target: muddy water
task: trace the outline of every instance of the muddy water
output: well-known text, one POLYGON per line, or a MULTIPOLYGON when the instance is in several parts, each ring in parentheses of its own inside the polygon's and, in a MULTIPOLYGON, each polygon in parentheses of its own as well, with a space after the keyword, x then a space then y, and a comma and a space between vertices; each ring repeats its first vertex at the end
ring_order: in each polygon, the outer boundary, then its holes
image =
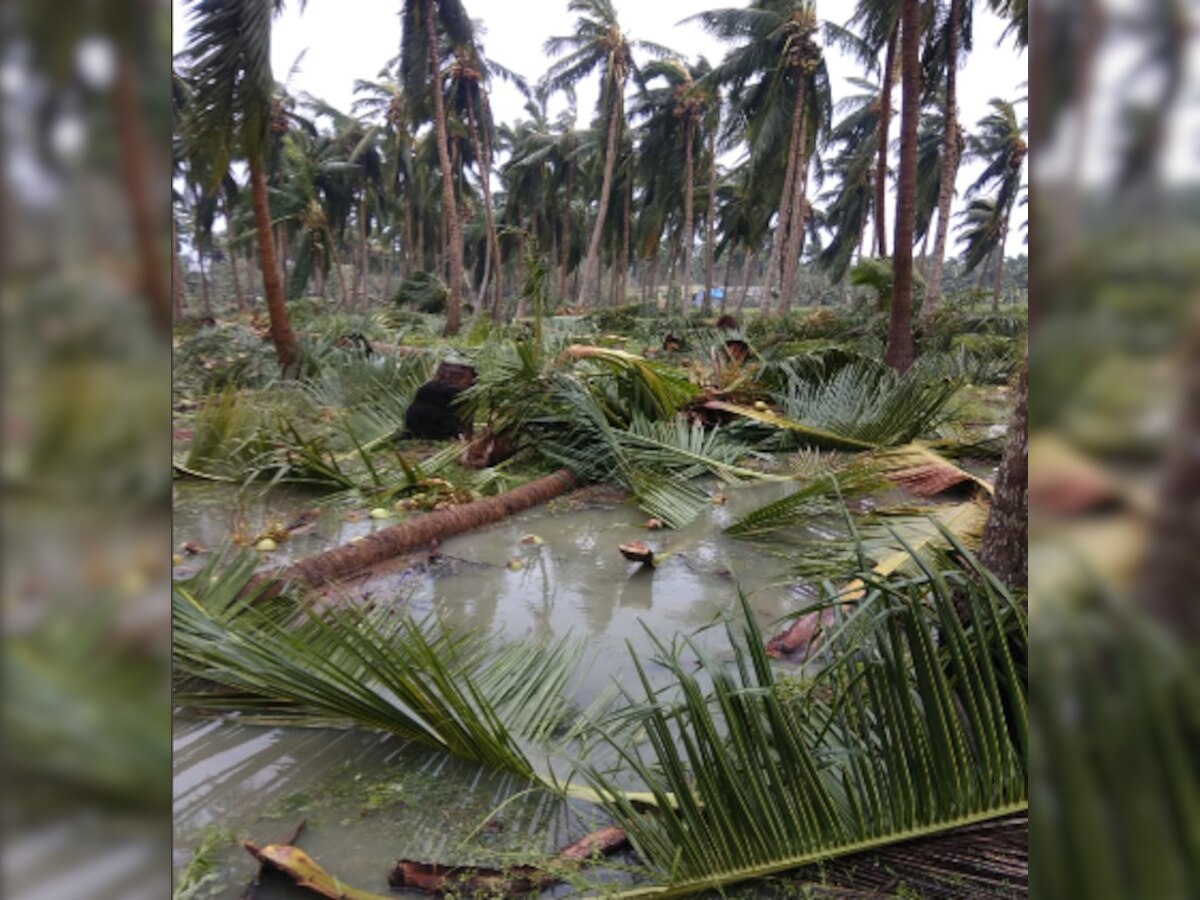
MULTIPOLYGON (((443 543, 436 561, 366 583, 365 589, 378 602, 396 603, 418 614, 437 609, 449 622, 478 628, 506 639, 572 636, 581 639, 588 668, 576 698, 585 703, 612 681, 633 686, 626 641, 643 654, 652 648, 647 631, 664 641, 695 631, 737 605, 737 587, 748 593, 755 616, 765 626, 805 603, 783 579, 787 561, 757 543, 727 539, 719 532, 734 519, 787 490, 776 484, 722 491, 728 502, 714 505, 682 531, 646 531, 646 516, 631 503, 594 507, 561 500, 443 543), (653 570, 625 561, 616 546, 641 539, 667 557, 653 570)), ((176 866, 184 865, 208 828, 222 828, 261 844, 284 840, 302 818, 308 823, 298 844, 349 885, 386 894, 386 872, 398 856, 445 862, 486 861, 489 853, 516 853, 522 857, 563 846, 589 829, 567 805, 535 792, 512 801, 482 832, 470 837, 503 801, 527 787, 440 754, 371 735, 320 730, 274 729, 182 720, 176 724, 176 866)), ((284 521, 313 505, 313 496, 290 491, 238 495, 223 485, 177 485, 174 539, 219 548, 234 522, 253 533, 273 521, 284 521)), ((348 522, 344 510, 323 514, 311 532, 286 541, 267 563, 274 565, 395 522, 362 517, 348 522)), ((245 852, 227 839, 216 856, 222 896, 237 896, 232 886, 250 880, 257 867, 245 852)), ((813 523, 807 531, 813 553, 834 523, 813 523)), ((725 641, 715 628, 699 640, 719 653, 725 641)), ((259 896, 290 896, 294 889, 275 884, 259 896)), ((196 564, 190 560, 176 570, 181 576, 196 564)))

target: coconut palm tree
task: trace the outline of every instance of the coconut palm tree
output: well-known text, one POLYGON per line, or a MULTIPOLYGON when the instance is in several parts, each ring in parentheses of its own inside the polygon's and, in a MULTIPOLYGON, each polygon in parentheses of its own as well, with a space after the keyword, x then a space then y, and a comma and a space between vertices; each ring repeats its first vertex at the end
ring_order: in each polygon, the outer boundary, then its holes
POLYGON ((1013 104, 995 97, 990 103, 991 111, 978 122, 979 131, 967 140, 967 154, 984 161, 986 167, 968 189, 968 196, 977 195, 990 188, 995 192, 990 198, 976 198, 966 212, 968 230, 959 240, 967 243, 966 271, 970 272, 991 255, 997 256, 994 285, 993 304, 997 304, 1002 276, 1004 251, 1012 210, 1020 194, 1024 163, 1028 150, 1025 138, 1027 123, 1019 120, 1013 104))
POLYGON ((239 155, 248 161, 258 243, 259 260, 270 323, 271 338, 285 376, 298 372, 299 356, 298 342, 289 319, 276 258, 264 165, 271 127, 271 103, 275 85, 270 65, 272 15, 282 9, 282 0, 190 0, 191 28, 183 56, 189 67, 192 94, 185 129, 186 139, 196 152, 203 153, 211 160, 216 179, 225 172, 232 158, 239 155))
POLYGON ((461 0, 405 0, 402 12, 403 24, 400 61, 404 91, 411 101, 416 119, 433 120, 441 179, 442 209, 448 258, 449 280, 444 333, 448 336, 456 334, 461 326, 464 255, 463 241, 456 203, 447 129, 447 119, 443 93, 442 53, 438 38, 439 27, 453 45, 472 45, 474 38, 474 29, 461 0))
POLYGON ((918 124, 921 100, 920 91, 920 0, 903 0, 900 23, 902 95, 900 161, 897 188, 897 207, 893 253, 893 291, 884 361, 899 372, 906 372, 915 360, 911 320, 911 299, 913 279, 913 234, 916 209, 918 124))
POLYGON ((964 147, 964 140, 957 116, 957 71, 961 51, 970 53, 972 41, 972 0, 949 0, 944 20, 929 33, 935 37, 925 56, 941 64, 934 67, 945 73, 941 147, 937 205, 938 222, 933 251, 933 258, 927 279, 928 286, 922 309, 922 317, 927 318, 935 312, 940 301, 946 242, 949 232, 950 212, 954 191, 954 184, 964 147))
POLYGON ((887 257, 887 247, 885 220, 886 190, 890 141, 889 133, 892 111, 892 96, 900 62, 897 56, 901 6, 894 0, 859 0, 839 43, 871 71, 878 67, 878 58, 881 51, 884 55, 877 112, 876 159, 873 182, 874 196, 874 213, 875 255, 887 257), (850 27, 858 29, 859 34, 849 31, 850 27))
POLYGON ((624 90, 629 74, 639 72, 632 51, 639 49, 661 57, 669 55, 670 51, 659 45, 631 38, 622 30, 611 0, 569 0, 568 9, 577 14, 574 31, 571 35, 550 37, 545 43, 545 53, 563 57, 554 62, 543 78, 541 88, 547 94, 570 89, 584 79, 598 72, 601 80, 598 113, 605 137, 604 169, 596 217, 582 274, 583 291, 581 297, 584 307, 588 304, 589 293, 597 270, 600 246, 611 193, 620 132, 624 121, 624 90))
POLYGON ((836 180, 836 187, 821 196, 825 208, 825 227, 834 237, 818 254, 817 265, 836 283, 844 277, 856 248, 861 249, 874 206, 873 174, 877 157, 877 142, 879 133, 880 87, 868 80, 855 78, 849 81, 859 91, 840 100, 836 109, 845 114, 829 133, 825 145, 826 150, 834 150, 835 154, 826 164, 826 174, 836 180))
POLYGON ((749 8, 712 10, 695 16, 709 32, 722 39, 739 41, 710 75, 713 82, 729 86, 730 127, 745 127, 758 177, 769 179, 782 170, 785 174, 778 195, 778 214, 767 277, 768 289, 779 259, 783 258, 779 311, 786 313, 794 293, 801 241, 804 231, 805 192, 809 165, 820 138, 828 129, 832 105, 828 75, 821 48, 816 39, 818 27, 813 0, 755 0, 749 8))

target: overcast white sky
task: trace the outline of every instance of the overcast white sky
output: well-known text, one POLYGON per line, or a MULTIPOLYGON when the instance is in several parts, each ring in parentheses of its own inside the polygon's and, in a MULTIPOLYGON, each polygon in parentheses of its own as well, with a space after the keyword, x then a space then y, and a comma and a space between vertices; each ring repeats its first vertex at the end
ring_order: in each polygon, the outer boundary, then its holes
MULTIPOLYGON (((300 53, 308 49, 300 68, 288 86, 294 92, 307 91, 348 112, 354 98, 352 88, 355 78, 374 78, 398 52, 400 41, 400 0, 312 0, 302 14, 294 0, 278 18, 273 32, 272 63, 276 78, 283 81, 300 53)), ((568 11, 566 0, 464 0, 470 15, 483 23, 483 43, 488 57, 535 82, 550 64, 541 47, 549 36, 569 34, 575 17, 568 11)), ((997 47, 1004 23, 978 5, 975 14, 974 50, 959 75, 960 119, 969 130, 986 113, 988 100, 994 96, 1012 100, 1025 94, 1026 60, 1007 39, 997 47)), ((741 4, 724 0, 612 0, 624 29, 632 37, 667 45, 691 60, 702 54, 715 64, 727 49, 695 23, 678 24, 683 19, 707 9, 741 4)), ((492 104, 497 119, 511 123, 524 116, 523 99, 515 89, 499 82, 493 89, 492 104)), ((826 50, 835 101, 851 92, 845 79, 859 74, 856 65, 832 48, 826 50)), ((852 7, 848 0, 820 0, 817 14, 843 24, 852 7)), ((187 13, 181 0, 173 0, 175 17, 173 49, 178 53, 186 43, 187 13)), ((1007 247, 1009 255, 1026 252, 1019 227, 1027 215, 1024 207, 1016 207, 1007 247)), ((590 118, 597 92, 590 84, 581 88, 578 98, 581 124, 590 118)), ((979 168, 967 162, 960 171, 958 185, 960 196, 979 168)), ((955 252, 953 231, 948 253, 955 252)))

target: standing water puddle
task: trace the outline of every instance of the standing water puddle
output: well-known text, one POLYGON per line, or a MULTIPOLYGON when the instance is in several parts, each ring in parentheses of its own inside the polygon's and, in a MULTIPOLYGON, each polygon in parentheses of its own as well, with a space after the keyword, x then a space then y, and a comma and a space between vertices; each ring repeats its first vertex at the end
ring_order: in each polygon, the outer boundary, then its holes
MULTIPOLYGON (((572 637, 581 640, 588 665, 575 699, 584 705, 614 681, 635 687, 627 642, 646 660, 653 647, 646 630, 668 645, 675 635, 692 633, 737 607, 739 586, 763 628, 807 602, 783 579, 788 562, 760 543, 726 538, 720 531, 739 516, 788 491, 787 485, 769 484, 725 491, 728 503, 714 506, 680 531, 646 531, 646 516, 630 501, 613 507, 581 508, 565 500, 521 513, 493 526, 445 540, 437 560, 365 583, 374 602, 394 602, 418 616, 435 611, 451 624, 479 629, 505 640, 572 637), (654 571, 624 560, 617 545, 636 539, 670 555, 654 571), (531 533, 542 542, 521 543, 531 533)), ((398 857, 449 863, 485 862, 488 853, 517 853, 524 859, 565 846, 597 823, 582 821, 571 805, 534 790, 493 811, 529 786, 410 743, 360 732, 243 726, 226 722, 180 719, 175 724, 175 864, 182 867, 211 828, 263 844, 285 841, 300 820, 308 822, 298 844, 337 877, 363 890, 387 894, 386 873, 398 857)), ((176 484, 175 540, 220 547, 236 518, 252 533, 312 506, 313 496, 285 490, 239 495, 225 485, 176 484)), ((284 542, 268 562, 274 566, 396 522, 365 519, 347 523, 336 513, 326 513, 312 532, 284 542)), ((214 855, 222 896, 235 896, 258 865, 230 839, 214 855)), ((808 528, 814 553, 837 525, 832 518, 808 528)), ((711 629, 698 642, 721 653, 725 645, 723 629, 711 629)), ((256 896, 310 896, 278 882, 256 896)), ((804 542, 787 547, 789 557, 806 552, 804 542)), ((196 563, 184 563, 175 574, 185 576, 196 563)))

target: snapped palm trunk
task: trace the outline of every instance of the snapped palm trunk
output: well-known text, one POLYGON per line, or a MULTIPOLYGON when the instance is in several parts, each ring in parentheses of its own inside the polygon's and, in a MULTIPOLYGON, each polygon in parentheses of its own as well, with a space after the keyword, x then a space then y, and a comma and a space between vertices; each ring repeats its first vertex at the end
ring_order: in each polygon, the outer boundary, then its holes
POLYGON ((920 61, 919 0, 904 0, 901 16, 901 52, 902 88, 901 141, 893 256, 893 295, 891 304, 885 363, 900 372, 906 372, 913 364, 914 352, 911 319, 911 299, 913 279, 913 234, 916 202, 917 132, 920 98, 920 61))
POLYGON ((299 357, 298 343, 287 312, 282 283, 280 278, 271 226, 269 205, 266 182, 261 161, 253 155, 250 160, 250 172, 253 204, 258 242, 259 258, 270 325, 271 338, 284 376, 291 376, 297 373, 299 357))

